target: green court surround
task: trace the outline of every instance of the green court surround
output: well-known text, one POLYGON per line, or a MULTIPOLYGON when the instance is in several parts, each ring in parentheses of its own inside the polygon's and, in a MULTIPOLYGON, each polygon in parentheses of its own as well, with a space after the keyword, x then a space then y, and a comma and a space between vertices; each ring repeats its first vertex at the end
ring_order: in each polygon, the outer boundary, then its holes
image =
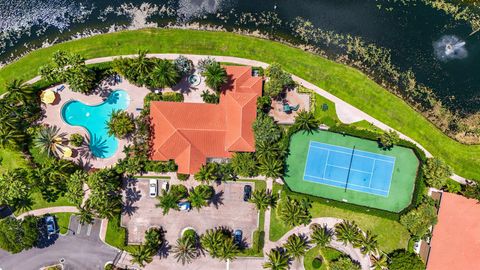
POLYGON ((378 147, 378 142, 326 131, 319 131, 312 134, 301 132, 292 135, 290 143, 290 153, 287 159, 287 170, 285 176, 286 183, 291 190, 297 192, 311 195, 355 204, 384 210, 397 213, 410 205, 412 199, 419 162, 412 149, 398 146, 394 146, 391 150, 384 150, 378 147), (395 157, 396 159, 388 197, 384 197, 366 193, 350 190, 345 191, 344 189, 311 182, 303 180, 303 176, 309 147, 310 140, 351 148, 354 146, 357 149, 395 157))

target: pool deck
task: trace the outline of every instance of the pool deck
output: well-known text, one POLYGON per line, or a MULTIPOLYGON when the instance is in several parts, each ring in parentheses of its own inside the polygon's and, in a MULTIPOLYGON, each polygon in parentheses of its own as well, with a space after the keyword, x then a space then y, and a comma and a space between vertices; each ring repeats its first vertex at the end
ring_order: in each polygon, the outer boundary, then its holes
MULTIPOLYGON (((137 117, 140 113, 136 108, 143 108, 143 98, 151 91, 144 87, 138 87, 124 80, 120 83, 113 84, 111 81, 103 81, 100 87, 94 91, 94 94, 88 95, 71 91, 66 84, 65 89, 57 94, 57 98, 53 104, 42 105, 45 110, 44 118, 40 122, 52 126, 54 125, 60 128, 60 132, 66 134, 64 137, 68 139, 71 134, 78 133, 86 138, 90 138, 87 130, 79 126, 72 126, 68 124, 62 119, 61 110, 64 104, 72 100, 77 100, 89 105, 96 105, 102 103, 108 96, 110 92, 120 89, 126 91, 130 97, 130 103, 126 111, 137 117)), ((115 154, 108 158, 97 158, 92 156, 87 145, 76 148, 70 145, 69 147, 76 150, 78 154, 70 158, 87 169, 92 168, 103 168, 112 166, 120 159, 124 158, 123 148, 130 142, 126 139, 118 139, 118 148, 115 154)), ((57 86, 48 89, 55 90, 57 86)))

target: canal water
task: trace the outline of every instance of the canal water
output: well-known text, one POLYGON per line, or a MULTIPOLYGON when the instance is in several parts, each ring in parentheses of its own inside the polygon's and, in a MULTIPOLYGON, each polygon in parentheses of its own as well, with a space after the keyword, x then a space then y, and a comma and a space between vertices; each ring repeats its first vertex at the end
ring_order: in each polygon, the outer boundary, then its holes
MULTIPOLYGON (((52 43, 102 32, 114 31, 137 27, 141 24, 159 27, 163 27, 167 25, 197 22, 214 24, 229 29, 239 28, 250 30, 259 29, 265 33, 278 36, 294 42, 301 42, 293 31, 292 23, 300 18, 312 22, 312 27, 340 34, 361 37, 364 41, 390 50, 393 64, 402 70, 412 69, 418 81, 432 88, 441 99, 452 108, 465 109, 471 112, 480 111, 480 32, 470 36, 472 30, 467 22, 454 20, 451 16, 425 5, 421 2, 410 0, 406 6, 403 1, 381 0, 189 0, 140 1, 118 0, 1 0, 0 5, 0 61, 6 62, 32 49, 52 43)), ((328 53, 335 48, 316 43, 320 48, 328 53)))

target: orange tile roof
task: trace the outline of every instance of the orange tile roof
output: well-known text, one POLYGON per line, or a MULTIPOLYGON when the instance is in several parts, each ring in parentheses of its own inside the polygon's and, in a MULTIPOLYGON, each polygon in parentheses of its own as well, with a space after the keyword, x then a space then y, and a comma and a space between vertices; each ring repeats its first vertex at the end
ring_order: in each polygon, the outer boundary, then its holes
POLYGON ((468 199, 459 195, 444 192, 442 196, 438 219, 438 224, 434 227, 431 245, 431 249, 427 267, 428 270, 445 270, 456 269, 460 270, 467 269, 479 269, 480 265, 480 206, 476 200, 472 199, 468 199))
POLYGON ((178 166, 178 173, 192 174, 197 172, 202 165, 206 163, 206 158, 229 158, 233 152, 255 152, 255 143, 252 125, 256 117, 256 100, 262 93, 262 78, 251 76, 251 67, 239 66, 225 66, 228 77, 228 82, 223 88, 219 104, 165 102, 159 101, 151 102, 150 109, 151 124, 153 129, 152 140, 152 160, 167 160, 174 159, 178 166))

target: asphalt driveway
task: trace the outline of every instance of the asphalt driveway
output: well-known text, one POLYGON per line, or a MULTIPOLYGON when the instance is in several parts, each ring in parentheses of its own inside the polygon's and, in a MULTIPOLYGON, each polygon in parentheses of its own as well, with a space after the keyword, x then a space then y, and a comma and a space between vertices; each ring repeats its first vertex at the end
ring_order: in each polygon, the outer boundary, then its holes
MULTIPOLYGON (((223 226, 232 230, 241 229, 243 232, 244 240, 247 245, 251 245, 251 239, 253 232, 258 228, 258 212, 253 204, 243 201, 243 190, 245 185, 249 184, 254 188, 254 183, 238 182, 221 183, 220 185, 213 184, 216 192, 216 198, 210 205, 199 210, 192 209, 188 212, 171 210, 166 216, 162 215, 162 209, 155 206, 159 201, 155 198, 148 197, 148 179, 139 179, 125 191, 127 196, 134 197, 127 204, 127 209, 122 216, 122 225, 128 229, 128 242, 132 244, 137 244, 143 241, 144 237, 144 232, 149 228, 155 226, 162 226, 166 231, 166 239, 170 244, 174 244, 181 235, 182 230, 186 228, 193 228, 197 233, 202 234, 208 229, 223 226)), ((158 186, 161 186, 162 180, 158 180, 158 186)))
POLYGON ((65 269, 73 270, 96 269, 103 269, 105 263, 109 261, 113 261, 117 254, 117 251, 101 242, 98 236, 100 225, 100 220, 95 220, 95 222, 91 227, 87 225, 82 225, 78 231, 78 223, 72 215, 69 231, 66 236, 60 236, 50 242, 47 241, 42 243, 41 247, 28 250, 15 254, 8 254, 0 249, 0 269, 5 270, 17 270, 15 269, 35 270, 41 267, 58 263, 62 259, 64 259, 64 265, 65 269))

